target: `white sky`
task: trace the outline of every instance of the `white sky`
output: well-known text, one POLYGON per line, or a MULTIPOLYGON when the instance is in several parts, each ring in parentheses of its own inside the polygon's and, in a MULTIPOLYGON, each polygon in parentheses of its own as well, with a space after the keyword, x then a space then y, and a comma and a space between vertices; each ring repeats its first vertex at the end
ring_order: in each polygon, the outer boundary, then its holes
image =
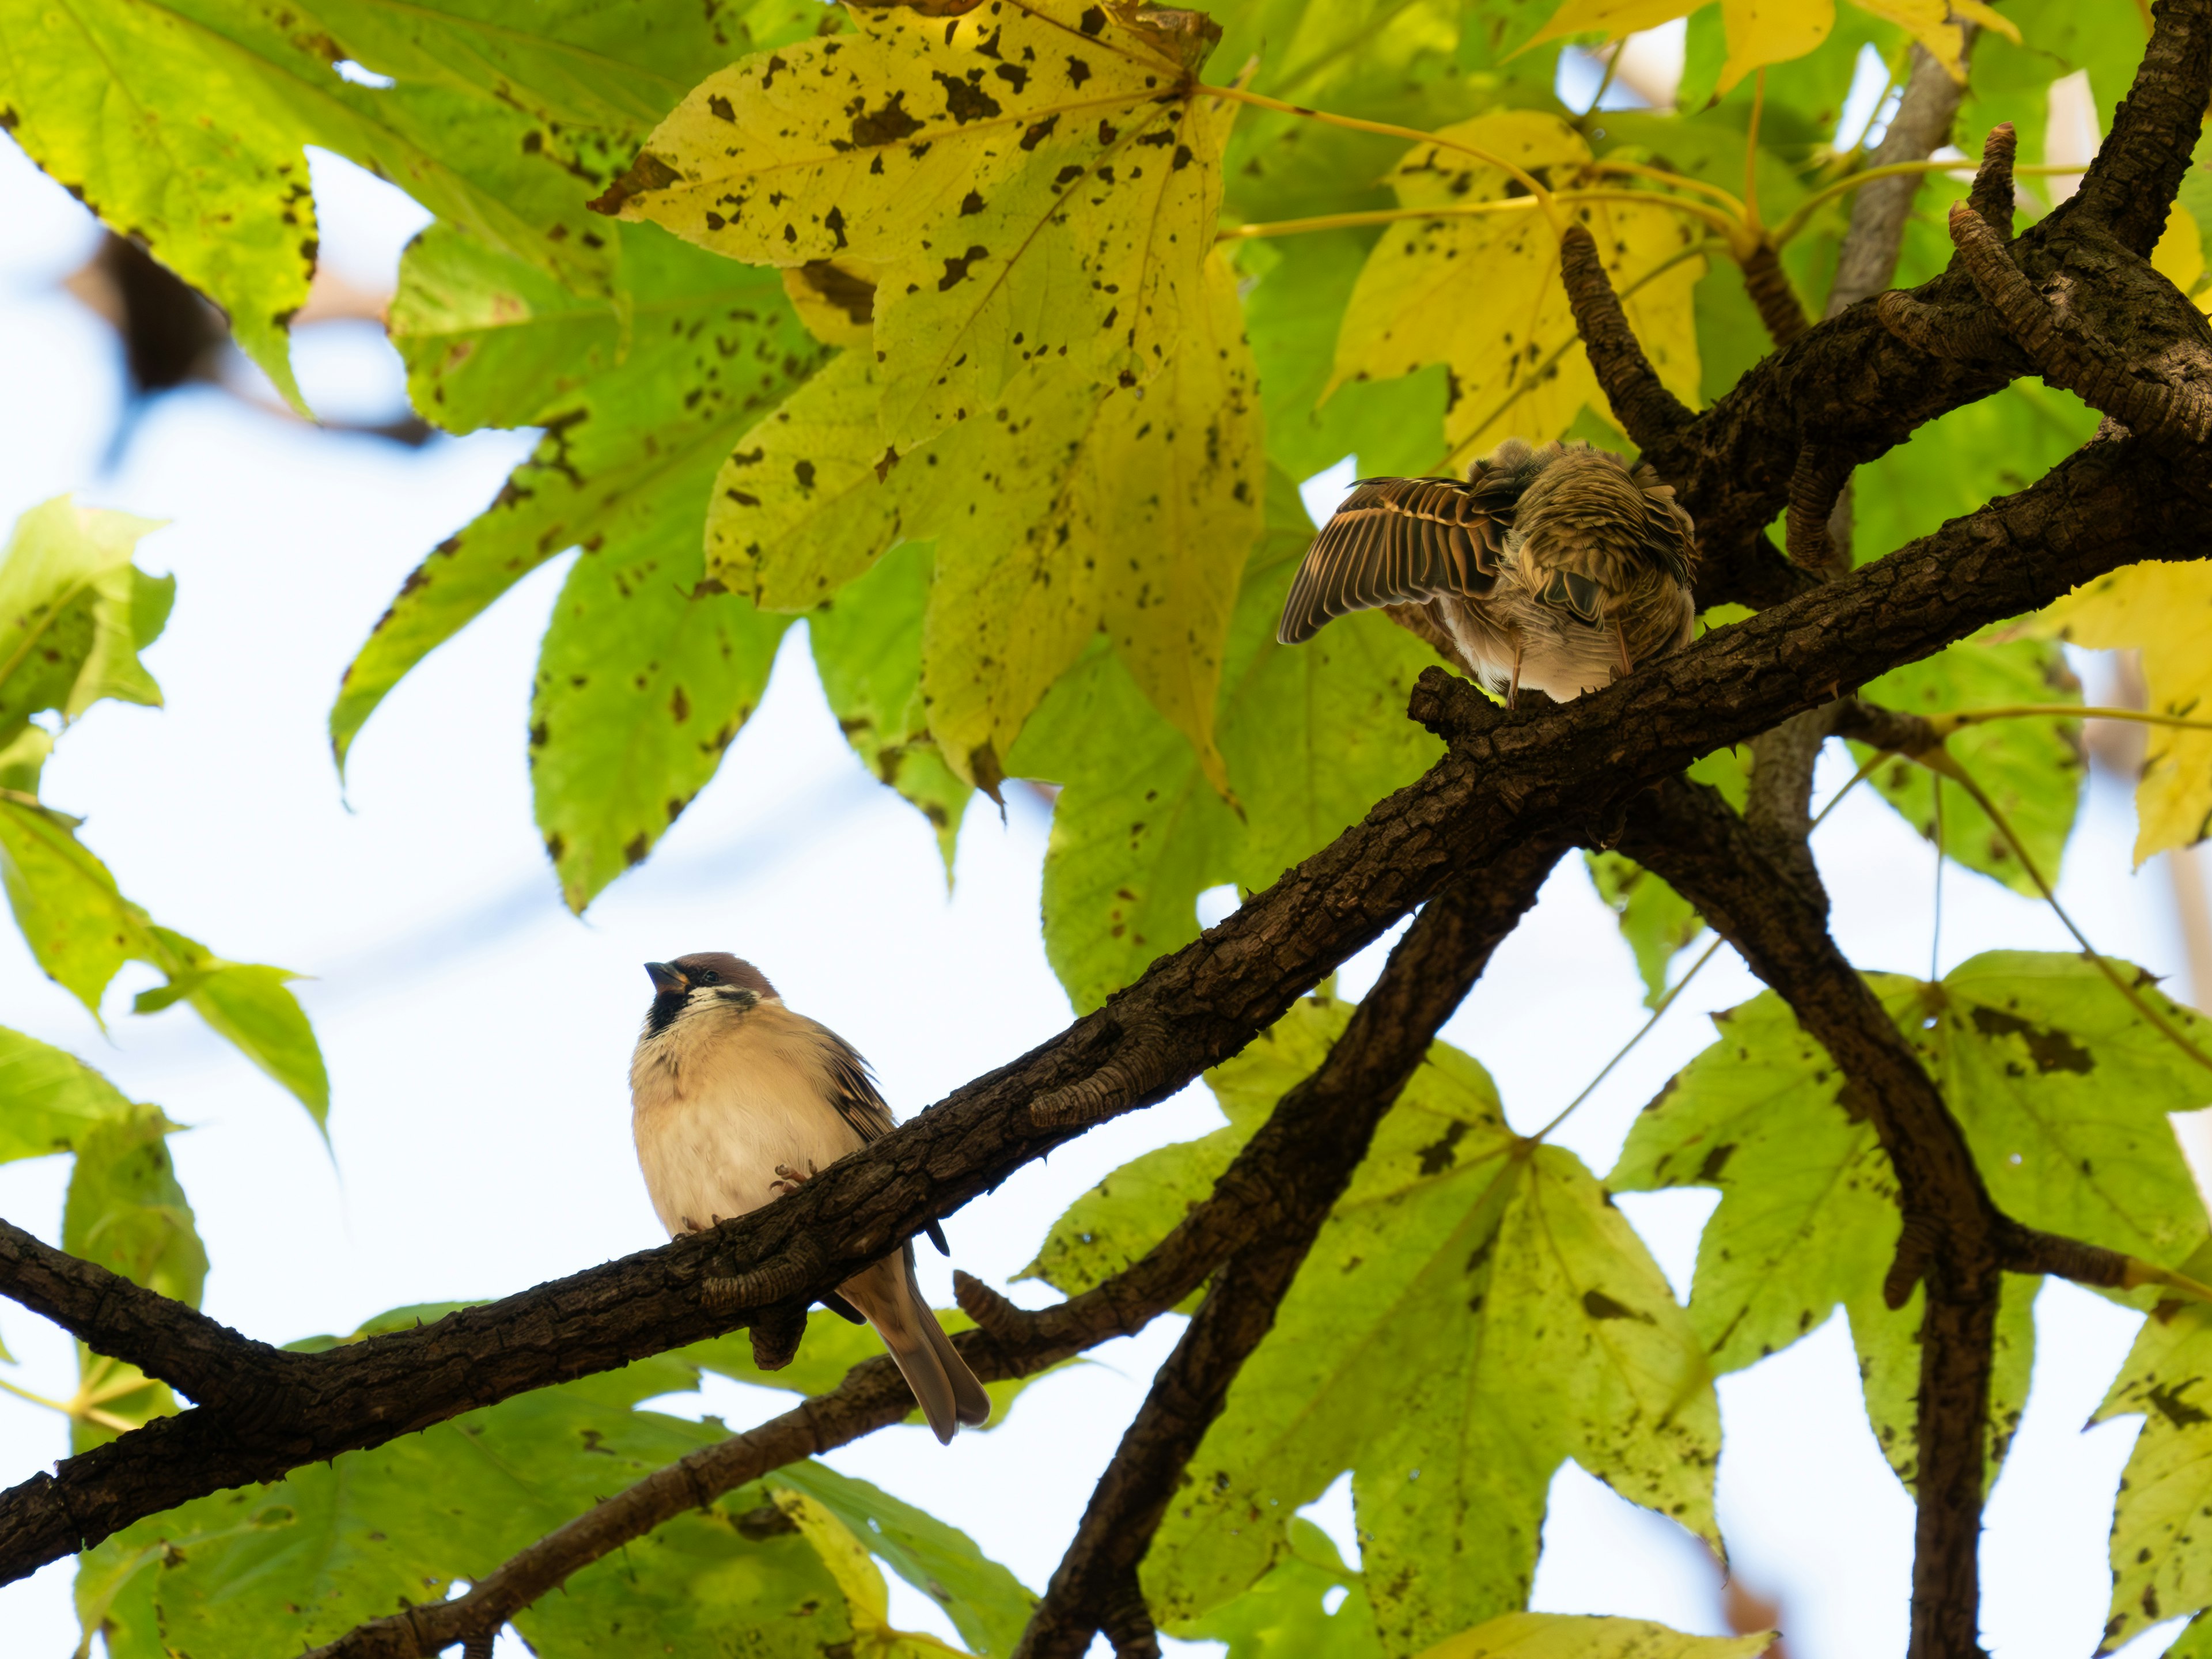
MULTIPOLYGON (((181 1011, 141 1021, 126 1012, 142 969, 118 980, 103 1036, 11 937, 0 938, 0 1021, 70 1048, 194 1129, 172 1141, 213 1261, 207 1310, 252 1334, 280 1342, 412 1302, 497 1295, 659 1242, 629 1150, 624 1077, 651 957, 725 947, 760 961, 793 1003, 846 1034, 876 1063, 895 1108, 908 1114, 1060 1029, 1069 1011, 1044 962, 1036 922, 1046 811, 1018 793, 1009 821, 971 812, 949 898, 922 820, 862 773, 827 714, 795 629, 769 696, 724 767, 644 869, 615 885, 581 923, 562 909, 531 824, 523 732, 533 652, 566 561, 538 573, 405 683, 366 729, 343 797, 329 765, 322 722, 340 670, 410 568, 487 501, 529 440, 496 433, 409 451, 311 431, 203 390, 155 404, 112 471, 102 471, 123 389, 112 337, 54 285, 91 252, 94 228, 78 206, 0 143, 0 524, 56 492, 173 521, 142 546, 142 564, 180 578, 175 616, 148 659, 169 699, 162 712, 100 705, 60 745, 46 787, 138 902, 229 956, 297 968, 334 1078, 334 1168, 299 1108, 181 1011)), ((1784 1355, 1723 1382, 1720 1514, 1738 1569, 1757 1592, 1779 1597, 1796 1659, 1857 1659, 1903 1650, 1911 1514, 1867 1430, 1841 1319, 1784 1355)), ((2130 1342, 2135 1317, 2062 1285, 2043 1294, 2034 1395, 1988 1517, 1986 1634, 1997 1659, 2072 1659, 2094 1649, 2106 1612, 2105 1534, 2133 1424, 2078 1431, 2130 1342)), ((920 1430, 893 1430, 830 1459, 948 1517, 1040 1588, 1175 1329, 1171 1321, 1030 1390, 1004 1429, 940 1449, 920 1430)), ((1516 1123, 1533 1127, 1571 1097, 1642 1017, 1627 950, 1571 864, 1445 1032, 1492 1068, 1516 1123)), ((1695 1545, 1569 1467, 1555 1483, 1538 1607, 1635 1614, 1719 1632, 1717 1578, 1695 1545)), ((1846 805, 1819 843, 1840 938, 1863 966, 1925 971, 1930 860, 1927 848, 1869 797, 1846 805)), ((996 1283, 1020 1268, 1063 1205, 1126 1158, 1218 1121, 1197 1090, 1087 1137, 953 1217, 948 1227, 960 1265, 996 1283)), ((2065 895, 2101 947, 2168 973, 2182 961, 2162 871, 2129 875, 2130 809, 2106 787, 2094 795, 2069 857, 2065 895)), ((1755 988, 1728 952, 1557 1138, 1604 1171, 1639 1105, 1709 1038, 1702 1012, 1743 1000, 1755 988)), ((356 282, 387 281, 416 210, 362 173, 316 157, 325 257, 356 282)), ((2067 948, 2050 915, 1976 877, 1948 879, 1944 963, 1990 947, 2067 948)), ((368 413, 397 394, 397 361, 369 329, 302 341, 302 381, 326 410, 368 413)), ((0 1592, 8 1652, 61 1659, 76 1642, 64 1564, 0 1592)), ((1683 1292, 1709 1194, 1621 1200, 1683 1292)), ((0 1166, 0 1215, 55 1239, 66 1159, 0 1166)), ((24 1478, 65 1449, 58 1417, 0 1398, 0 1486, 24 1478)), ((21 1386, 69 1393, 70 1345, 32 1315, 0 1304, 21 1386)), ((743 1425, 782 1408, 788 1397, 718 1382, 683 1407, 743 1425)), ((894 1616, 952 1637, 927 1599, 894 1584, 894 1616)), ((1340 1483, 1315 1514, 1349 1547, 1349 1504, 1340 1483)), ((1380 963, 1372 951, 1343 975, 1356 995, 1380 963)), ((943 1297, 947 1269, 925 1252, 924 1276, 943 1297)))

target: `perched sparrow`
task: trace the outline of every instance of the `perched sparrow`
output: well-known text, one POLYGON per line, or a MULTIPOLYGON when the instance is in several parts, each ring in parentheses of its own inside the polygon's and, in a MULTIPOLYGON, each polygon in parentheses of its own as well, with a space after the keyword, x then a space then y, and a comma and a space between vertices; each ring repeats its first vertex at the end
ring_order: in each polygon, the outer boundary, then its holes
MULTIPOLYGON (((633 1127, 640 1162, 655 1212, 672 1237, 758 1208, 892 1128, 893 1121, 860 1054, 825 1026, 789 1010, 759 969, 726 952, 702 952, 645 966, 656 991, 632 1060, 633 1127)), ((942 1443, 951 1441, 959 1424, 981 1425, 989 1415, 990 1401, 921 1295, 911 1241, 896 1255, 879 1260, 845 1282, 824 1304, 877 1329, 942 1443)), ((942 1252, 944 1236, 933 1221, 927 1232, 942 1252)))
POLYGON ((1632 471, 1614 455, 1582 442, 1535 448, 1516 438, 1471 468, 1468 480, 1378 478, 1360 481, 1312 543, 1287 599, 1277 637, 1286 645, 1308 640, 1328 619, 1361 609, 1418 603, 1492 689, 1512 699, 1524 683, 1561 702, 1605 686, 1643 660, 1676 650, 1691 638, 1695 612, 1690 586, 1695 556, 1693 522, 1647 465, 1632 471))

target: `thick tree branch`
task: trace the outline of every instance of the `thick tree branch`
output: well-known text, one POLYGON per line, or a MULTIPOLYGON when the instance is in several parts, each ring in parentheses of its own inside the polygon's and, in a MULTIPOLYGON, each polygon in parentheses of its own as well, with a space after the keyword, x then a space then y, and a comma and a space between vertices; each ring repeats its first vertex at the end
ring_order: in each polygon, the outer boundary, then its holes
POLYGON ((1918 1409, 1917 1517, 1910 1653, 1913 1659, 1960 1659, 1979 1653, 1978 1553, 1994 1324, 2002 1273, 1998 1218, 1964 1138, 1907 1042, 1827 933, 1825 915, 1801 894, 1774 857, 1771 839, 1751 829, 1709 790, 1679 781, 1662 787, 1632 807, 1621 848, 1680 890, 1786 1001, 1848 1079, 1844 1105, 1870 1121, 1896 1174, 1905 1224, 1884 1298, 1900 1308, 1917 1279, 1927 1285, 1918 1409))
POLYGON ((58 1250, 0 1218, 0 1293, 45 1316, 108 1357, 129 1363, 194 1401, 227 1412, 251 1413, 279 1388, 288 1355, 250 1339, 180 1303, 137 1285, 94 1263, 58 1250))
POLYGON ((2096 309, 2112 319, 2113 290, 2124 283, 2130 290, 2124 315, 2137 337, 2130 348, 2120 345, 2087 317, 2077 318, 2039 294, 2008 256, 1996 232, 1964 203, 1950 212, 1950 233, 1976 288, 2047 383, 2075 391, 2094 408, 2121 422, 2146 441, 2173 449, 2203 445, 2212 434, 2212 334, 2200 313, 2143 259, 2114 245, 2096 309), (2163 338, 2146 341, 2154 318, 2163 338))
POLYGON ((1188 1328, 1159 1372, 1096 1489, 1084 1517, 1018 1648, 1015 1659, 1076 1659, 1103 1628, 1123 1659, 1153 1659, 1159 1650, 1137 1584, 1137 1571, 1188 1464, 1243 1364, 1273 1327, 1277 1310, 1326 1218, 1366 1152, 1375 1129, 1495 950, 1534 898, 1560 851, 1555 843, 1537 841, 1512 850, 1486 872, 1449 886, 1422 910, 1322 1065, 1281 1100, 1263 1133, 1273 1132, 1280 1152, 1264 1162, 1241 1157, 1222 1183, 1250 1192, 1262 1224, 1225 1261, 1188 1328))
MULTIPOLYGON (((2021 368, 2017 354, 1994 364, 1978 354, 1932 356, 1888 328, 1866 301, 1820 324, 1750 370, 1735 387, 1689 423, 1670 432, 1630 431, 1698 523, 1700 545, 1699 603, 1771 604, 1796 579, 1765 541, 1764 528, 1788 507, 1799 455, 1808 444, 1823 444, 1863 465, 1943 413, 1997 391, 2021 368)), ((2069 283, 2075 293, 2092 296, 2107 279, 2113 246, 2148 254, 2195 143, 2212 79, 2212 0, 2159 0, 2153 39, 2126 109, 2091 170, 2099 189, 2085 189, 2012 245, 2012 258, 2033 284, 2069 283)), ((1990 313, 1963 268, 1955 266, 1909 296, 1922 317, 1936 319, 1940 333, 1977 330, 1987 336, 1990 313)), ((2122 319, 2105 331, 2134 362, 2177 343, 2130 325, 2122 319)))
POLYGON ((278 1387, 250 1418, 198 1409, 158 1420, 0 1494, 0 1575, 12 1578, 184 1500, 386 1440, 532 1388, 611 1367, 744 1325, 755 1310, 707 1294, 706 1283, 773 1267, 811 1242, 823 1262, 788 1294, 812 1297, 1069 1138, 1070 1130, 1036 1125, 1030 1103, 1117 1066, 1145 1090, 1103 1105, 1109 1113, 1147 1104, 1238 1049, 1321 977, 1456 876, 1547 832, 1602 839, 1637 793, 1715 748, 1739 741, 1992 622, 2024 613, 2124 562, 2198 556, 2209 481, 2204 457, 2163 458, 2125 440, 2093 443, 2037 483, 1860 570, 1653 662, 1611 687, 1560 707, 1501 711, 1437 669, 1425 674, 1413 698, 1416 714, 1451 738, 1451 750, 1429 773, 1097 1011, 1033 1052, 976 1080, 776 1204, 700 1234, 409 1331, 282 1361, 278 1387))
MULTIPOLYGON (((953 1342, 981 1379, 997 1382, 1035 1374, 1097 1344, 1134 1333, 1194 1291, 1226 1257, 1283 1224, 1285 1202, 1317 1169, 1350 1168, 1427 1042, 1423 1040, 1394 1081, 1384 1067, 1402 1041, 1403 1023, 1448 994, 1454 1006, 1487 957, 1523 915, 1559 854, 1557 845, 1528 845, 1505 855, 1492 871, 1455 884, 1430 902, 1393 957, 1393 965, 1314 1079, 1286 1097, 1201 1203, 1162 1243, 1121 1274, 1054 1307, 1023 1311, 966 1274, 955 1274, 958 1299, 981 1328, 956 1334, 953 1342), (1413 987, 1395 966, 1417 938, 1425 941, 1411 965, 1434 982, 1413 987)), ((914 1399, 890 1360, 879 1357, 853 1368, 836 1389, 656 1472, 539 1540, 451 1601, 418 1606, 360 1626, 307 1659, 424 1659, 456 1642, 487 1636, 584 1567, 679 1515, 788 1463, 833 1449, 905 1419, 914 1399)))
POLYGON ((2112 129, 2066 208, 2102 228, 2139 257, 2148 258, 2163 231, 2172 204, 2194 152, 2205 110, 2207 64, 2212 58, 2212 9, 2197 0, 2154 0, 2153 33, 2130 93, 2116 112, 2112 129))
MULTIPOLYGON (((1917 1522, 1911 1648, 1911 1659, 1958 1659, 1978 1653, 1978 1553, 1996 1310, 2002 1272, 2053 1273, 2104 1287, 2142 1283, 2158 1277, 2116 1251, 2029 1229, 2003 1214, 1990 1200, 1962 1131, 1902 1033, 1827 933, 1823 910, 1788 878, 1780 855, 1790 843, 1740 818, 1711 791, 1675 779, 1632 805, 1620 847, 1674 886, 1786 1001, 1847 1079, 1841 1104, 1872 1124, 1897 1176, 1903 1222, 1897 1256, 1883 1289, 1892 1309, 1904 1306, 1916 1282, 1925 1286, 1917 1419, 1917 1522)), ((1888 729, 1917 748, 1911 726, 1900 720, 1888 729)), ((1857 714, 1864 705, 1846 705, 1861 727, 1879 723, 1857 714)))

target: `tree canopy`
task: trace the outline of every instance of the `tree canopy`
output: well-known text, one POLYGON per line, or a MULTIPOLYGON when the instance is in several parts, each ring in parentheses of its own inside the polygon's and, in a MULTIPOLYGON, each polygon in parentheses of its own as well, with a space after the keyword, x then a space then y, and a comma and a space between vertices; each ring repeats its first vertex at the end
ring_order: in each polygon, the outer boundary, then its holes
MULTIPOLYGON (((940 1650, 889 1622, 885 1569, 926 1590, 977 1655, 1156 1654, 1159 1632, 1343 1659, 1747 1656, 1768 1643, 1528 1612, 1548 1488, 1565 1459, 1717 1547, 1716 1384, 1845 1310, 1877 1438, 1917 1506, 1915 1659, 1977 1652, 1978 1514, 2026 1398, 2039 1279, 2076 1279, 2151 1315, 2103 1409, 2146 1415, 2113 1521, 2110 1646, 2212 1602, 2212 1537, 2191 1529, 2209 1422, 2192 1351, 2212 1327, 2212 1228, 2166 1119, 2212 1104, 2212 1028, 2081 933, 2079 953, 1985 952, 1934 981, 1859 971, 1833 943, 1808 838, 1813 757, 1848 740, 1865 784, 1967 871, 2047 897, 2079 809, 2083 706, 2060 644, 2138 651, 2147 689, 2137 861, 2212 830, 2212 565, 2201 557, 2212 487, 2212 171, 2193 162, 2212 79, 2209 1, 1257 0, 1197 12, 1108 0, 549 2, 0 0, 0 126, 106 222, 222 307, 237 343, 302 410, 286 334, 317 270, 308 144, 369 167, 436 216, 407 251, 388 318, 416 410, 445 431, 527 427, 542 434, 491 503, 426 554, 343 672, 328 723, 337 766, 392 688, 537 567, 574 550, 532 687, 536 825, 577 913, 653 849, 722 764, 795 620, 855 756, 923 815, 946 857, 975 794, 1054 791, 1041 926, 1076 1022, 763 1212, 493 1304, 402 1308, 346 1335, 240 1337, 196 1311, 208 1261, 163 1144, 178 1126, 57 1048, 0 1030, 0 1158, 74 1158, 59 1249, 0 1223, 0 1290, 81 1339, 72 1458, 0 1495, 0 1574, 77 1554, 80 1613, 112 1656, 481 1652, 510 1624, 543 1656, 940 1650), (1508 437, 1581 439, 1650 462, 1698 523, 1699 639, 1573 703, 1486 699, 1415 615, 1357 614, 1291 647, 1275 622, 1314 529, 1297 485, 1351 455, 1365 473, 1457 473, 1508 437), (1131 1163, 1061 1218, 1028 1270, 1066 1299, 1026 1312, 968 1278, 945 1323, 1003 1412, 1030 1377, 1164 1314, 1191 1316, 1049 1586, 1024 1586, 952 1526, 816 1458, 913 1410, 872 1338, 807 1307, 848 1273, 1073 1135, 1205 1077, 1227 1126, 1131 1163), (1490 1074, 1435 1034, 1561 857, 1580 851, 1660 1012, 1710 933, 1767 983, 1650 1107, 1610 1172, 1508 1126, 1490 1074), (1686 18, 1680 85, 1640 108, 1563 102, 1563 52, 1615 83, 1620 37, 1686 18), (1612 1194, 1687 1185, 1721 1193, 1682 1305, 1612 1194), (641 1408, 706 1370, 809 1396, 738 1435, 641 1408), (2044 162, 2052 84, 2084 74, 2101 118, 2096 158, 2044 162), (1356 1569, 1297 1511, 1349 1472, 1361 1531, 1356 1569), (1350 1006, 1328 976, 1411 915, 1376 990, 1350 1006), (1860 131, 1838 127, 1869 61, 1889 82, 1860 131), (1200 895, 1227 885, 1241 907, 1202 928, 1200 895)), ((39 787, 44 759, 95 700, 160 701, 138 654, 164 628, 173 587, 131 562, 144 522, 58 498, 22 518, 0 569, 0 872, 27 949, 91 1014, 126 961, 161 974, 135 1012, 184 1003, 325 1121, 330 1079, 284 969, 230 961, 149 917, 39 787)), ((2209 1613, 2172 1650, 2212 1651, 2209 1613)))

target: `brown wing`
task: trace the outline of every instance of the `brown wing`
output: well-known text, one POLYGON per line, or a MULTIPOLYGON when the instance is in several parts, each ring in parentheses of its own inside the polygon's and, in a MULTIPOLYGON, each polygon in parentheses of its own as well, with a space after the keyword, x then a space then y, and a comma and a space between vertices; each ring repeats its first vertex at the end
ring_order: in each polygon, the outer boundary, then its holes
MULTIPOLYGON (((890 1109, 879 1093, 866 1060, 843 1039, 823 1028, 827 1041, 824 1048, 830 1085, 834 1094, 832 1103, 865 1143, 872 1142, 896 1127, 890 1109)), ((939 1222, 932 1218, 923 1230, 940 1255, 949 1255, 949 1247, 939 1222)))
POLYGON ((1518 492, 1503 468, 1468 483, 1438 478, 1379 478, 1362 480, 1316 536, 1291 588, 1279 628, 1279 641, 1292 645, 1310 638, 1328 620, 1352 611, 1446 596, 1478 597, 1489 592, 1502 563, 1504 537, 1518 492))
POLYGON ((881 1137, 894 1127, 892 1115, 876 1086, 866 1062, 849 1044, 824 1028, 823 1054, 830 1086, 833 1093, 832 1105, 866 1143, 881 1137))

